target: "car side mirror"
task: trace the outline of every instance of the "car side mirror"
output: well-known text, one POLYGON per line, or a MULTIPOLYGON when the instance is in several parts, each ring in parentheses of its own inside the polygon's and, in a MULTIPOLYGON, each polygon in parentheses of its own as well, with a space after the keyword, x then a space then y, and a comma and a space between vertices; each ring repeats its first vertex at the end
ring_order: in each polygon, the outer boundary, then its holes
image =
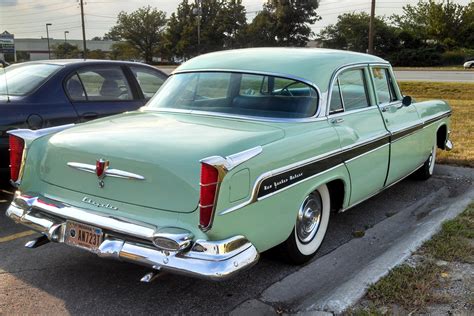
POLYGON ((411 96, 404 96, 402 100, 402 104, 405 106, 407 106, 411 105, 412 101, 412 100, 411 96))

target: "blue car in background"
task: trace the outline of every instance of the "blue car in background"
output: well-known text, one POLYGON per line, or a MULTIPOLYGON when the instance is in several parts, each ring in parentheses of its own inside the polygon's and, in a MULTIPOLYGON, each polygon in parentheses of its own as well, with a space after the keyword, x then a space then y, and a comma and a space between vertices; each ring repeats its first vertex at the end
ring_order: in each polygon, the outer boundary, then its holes
POLYGON ((105 116, 137 109, 145 104, 155 93, 167 78, 166 74, 151 66, 139 63, 129 62, 97 60, 45 60, 47 61, 29 62, 12 65, 0 70, 0 172, 8 169, 9 163, 7 130, 21 128, 37 129, 72 123, 83 122, 105 116))

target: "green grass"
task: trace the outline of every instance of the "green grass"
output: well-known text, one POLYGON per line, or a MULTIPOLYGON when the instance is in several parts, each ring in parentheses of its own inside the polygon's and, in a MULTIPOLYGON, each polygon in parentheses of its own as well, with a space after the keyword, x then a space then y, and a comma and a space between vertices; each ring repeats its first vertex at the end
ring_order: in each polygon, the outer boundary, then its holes
POLYGON ((432 289, 439 285, 438 276, 443 270, 432 262, 414 267, 404 264, 395 268, 385 277, 368 289, 367 297, 372 300, 378 305, 397 304, 410 311, 415 310, 419 311, 423 310, 428 303, 437 301, 437 297, 432 293, 432 289))
POLYGON ((470 167, 474 167, 474 83, 426 82, 399 82, 403 94, 412 96, 419 101, 434 99, 442 99, 447 101, 453 109, 451 129, 451 139, 454 144, 454 148, 451 152, 440 151, 437 156, 437 162, 470 167))
POLYGON ((360 308, 347 312, 352 315, 377 315, 381 313, 383 306, 387 307, 393 304, 403 307, 408 312, 423 312, 430 303, 435 303, 449 302, 449 298, 436 295, 434 289, 440 285, 440 276, 444 273, 446 268, 435 264, 435 260, 439 259, 450 262, 474 262, 474 247, 472 242, 474 238, 474 203, 471 203, 464 212, 454 219, 443 223, 441 231, 423 245, 419 252, 425 259, 414 267, 406 264, 401 265, 395 268, 387 275, 369 287, 366 297, 369 302, 369 307, 365 309, 360 308))
POLYGON ((436 258, 446 261, 453 261, 474 263, 474 247, 471 242, 474 237, 474 202, 459 216, 452 220, 443 223, 442 231, 424 245, 422 250, 430 254, 436 258))

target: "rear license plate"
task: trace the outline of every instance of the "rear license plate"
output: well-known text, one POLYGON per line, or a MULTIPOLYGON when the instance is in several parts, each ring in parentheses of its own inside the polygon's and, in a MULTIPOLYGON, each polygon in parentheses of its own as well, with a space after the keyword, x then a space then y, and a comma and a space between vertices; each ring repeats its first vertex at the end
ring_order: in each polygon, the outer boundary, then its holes
POLYGON ((103 238, 103 233, 101 229, 88 225, 71 221, 67 221, 66 228, 66 234, 65 242, 70 245, 86 249, 93 252, 97 252, 99 247, 102 242, 103 238))

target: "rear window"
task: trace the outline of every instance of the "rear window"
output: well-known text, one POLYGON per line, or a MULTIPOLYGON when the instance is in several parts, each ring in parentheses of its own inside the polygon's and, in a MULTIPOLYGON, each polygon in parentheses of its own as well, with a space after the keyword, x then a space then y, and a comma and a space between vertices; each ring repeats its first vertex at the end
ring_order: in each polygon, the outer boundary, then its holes
POLYGON ((63 66, 50 64, 19 64, 10 66, 0 71, 0 95, 6 95, 21 96, 26 95, 33 91, 46 81, 56 71, 63 66))
POLYGON ((262 117, 287 118, 302 118, 314 116, 317 111, 318 103, 318 95, 315 89, 305 83, 292 79, 266 75, 220 72, 198 72, 194 73, 184 73, 171 76, 148 104, 147 109, 174 109, 194 111, 200 111, 262 117))

